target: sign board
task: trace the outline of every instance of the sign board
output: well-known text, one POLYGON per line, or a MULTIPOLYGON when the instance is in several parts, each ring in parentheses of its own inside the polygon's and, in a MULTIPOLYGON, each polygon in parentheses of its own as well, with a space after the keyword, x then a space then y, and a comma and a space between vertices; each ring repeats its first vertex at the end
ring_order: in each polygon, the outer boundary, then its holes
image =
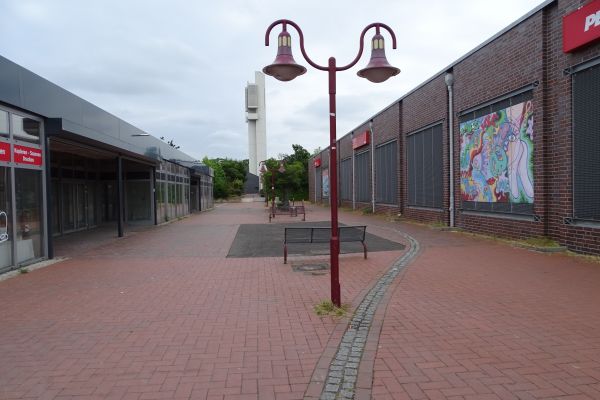
POLYGON ((600 38, 600 0, 594 0, 577 10, 563 17, 563 51, 566 53, 571 52, 587 44, 600 38))
POLYGON ((314 167, 316 168, 321 166, 321 159, 319 158, 320 159, 315 159, 314 162, 314 167))
POLYGON ((5 142, 0 142, 0 162, 10 162, 11 160, 10 148, 10 144, 5 142))
POLYGON ((28 146, 13 145, 13 159, 15 163, 27 165, 42 166, 42 150, 37 148, 27 147, 28 146))
POLYGON ((368 130, 366 131, 354 136, 352 140, 352 147, 353 149, 357 149, 368 144, 369 144, 370 135, 368 130))

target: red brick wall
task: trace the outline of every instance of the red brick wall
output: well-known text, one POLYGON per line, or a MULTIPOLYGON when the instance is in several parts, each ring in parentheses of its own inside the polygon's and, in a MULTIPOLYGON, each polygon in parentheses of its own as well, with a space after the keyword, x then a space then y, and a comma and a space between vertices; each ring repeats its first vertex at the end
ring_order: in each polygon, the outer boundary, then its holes
MULTIPOLYGON (((479 105, 538 81, 543 82, 543 52, 545 44, 543 32, 544 21, 543 12, 538 12, 453 67, 454 81, 454 106, 456 113, 479 105)), ((540 236, 544 234, 544 223, 531 220, 517 222, 513 219, 488 217, 483 213, 479 213, 461 212, 460 179, 460 139, 458 118, 455 118, 454 131, 455 187, 456 225, 470 231, 511 237, 540 236)), ((544 103, 542 86, 538 86, 533 91, 534 117, 534 214, 543 218, 546 211, 545 204, 545 177, 543 165, 544 159, 544 103)))
POLYGON ((600 43, 595 43, 570 54, 562 53, 562 17, 589 2, 578 0, 563 0, 545 9, 546 43, 545 60, 547 81, 544 88, 547 111, 545 121, 545 142, 547 143, 546 168, 548 179, 547 201, 548 205, 547 219, 548 223, 548 235, 575 251, 600 255, 600 225, 596 228, 565 224, 563 219, 573 217, 572 150, 572 112, 571 103, 572 93, 571 89, 572 77, 563 73, 564 70, 588 60, 600 57, 600 43))
MULTIPOLYGON (((454 84, 454 114, 472 108, 531 84, 539 83, 532 91, 534 107, 534 218, 506 216, 461 211, 460 180, 460 139, 458 118, 454 117, 454 171, 456 214, 456 225, 469 231, 515 238, 546 235, 579 252, 600 254, 600 225, 565 224, 565 220, 573 216, 572 150, 571 91, 572 77, 562 71, 583 62, 600 57, 600 43, 596 42, 574 53, 566 54, 562 52, 562 17, 588 2, 583 0, 558 0, 550 4, 453 66, 454 84)), ((448 95, 443 72, 402 99, 398 103, 374 117, 375 144, 382 143, 398 135, 399 188, 399 211, 406 217, 424 222, 449 222, 448 113, 448 95), (405 135, 440 121, 443 125, 444 202, 442 210, 429 209, 407 206, 407 169, 405 153, 405 135)), ((341 139, 340 153, 349 154, 350 135, 341 139)), ((357 203, 357 208, 371 208, 371 203, 357 203)), ((389 208, 378 205, 377 212, 390 212, 389 208)), ((357 127, 356 132, 367 130, 368 125, 357 127)))

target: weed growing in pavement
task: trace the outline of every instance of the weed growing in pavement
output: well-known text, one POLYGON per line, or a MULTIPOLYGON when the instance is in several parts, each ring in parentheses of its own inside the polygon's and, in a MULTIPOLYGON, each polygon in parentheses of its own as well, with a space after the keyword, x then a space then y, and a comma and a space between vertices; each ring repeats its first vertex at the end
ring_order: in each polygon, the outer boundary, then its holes
POLYGON ((19 273, 24 274, 28 273, 30 271, 26 268, 24 267, 19 269, 19 273))
POLYGON ((320 316, 333 315, 331 316, 344 317, 347 313, 349 308, 349 304, 342 304, 340 308, 336 306, 329 300, 323 300, 313 308, 316 314, 320 316))
POLYGON ((558 242, 548 237, 541 236, 539 237, 533 237, 525 239, 523 241, 526 245, 530 245, 536 247, 559 247, 559 246, 558 242))

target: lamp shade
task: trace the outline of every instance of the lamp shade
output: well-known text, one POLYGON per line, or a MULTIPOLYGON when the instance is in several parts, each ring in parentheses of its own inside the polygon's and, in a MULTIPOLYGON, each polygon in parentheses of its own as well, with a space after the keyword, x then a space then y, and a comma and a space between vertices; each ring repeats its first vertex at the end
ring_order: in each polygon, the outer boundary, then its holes
POLYGON ((378 33, 372 38, 372 52, 370 60, 367 66, 357 72, 357 76, 365 78, 372 82, 378 83, 383 82, 389 78, 400 73, 400 69, 397 68, 390 65, 387 60, 385 54, 384 39, 382 35, 378 33))
POLYGON ((289 81, 306 72, 306 68, 296 63, 293 57, 291 47, 291 37, 284 27, 278 38, 278 48, 277 55, 273 63, 263 68, 263 72, 281 81, 289 81))

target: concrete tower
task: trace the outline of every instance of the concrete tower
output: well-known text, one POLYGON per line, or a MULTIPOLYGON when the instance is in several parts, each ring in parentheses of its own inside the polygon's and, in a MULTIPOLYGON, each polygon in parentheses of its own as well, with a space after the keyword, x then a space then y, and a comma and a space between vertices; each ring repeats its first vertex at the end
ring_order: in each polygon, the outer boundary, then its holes
POLYGON ((265 93, 265 77, 263 73, 255 71, 255 83, 248 83, 246 87, 246 119, 248 126, 249 171, 251 175, 259 176, 259 163, 267 158, 266 143, 266 116, 265 93))

